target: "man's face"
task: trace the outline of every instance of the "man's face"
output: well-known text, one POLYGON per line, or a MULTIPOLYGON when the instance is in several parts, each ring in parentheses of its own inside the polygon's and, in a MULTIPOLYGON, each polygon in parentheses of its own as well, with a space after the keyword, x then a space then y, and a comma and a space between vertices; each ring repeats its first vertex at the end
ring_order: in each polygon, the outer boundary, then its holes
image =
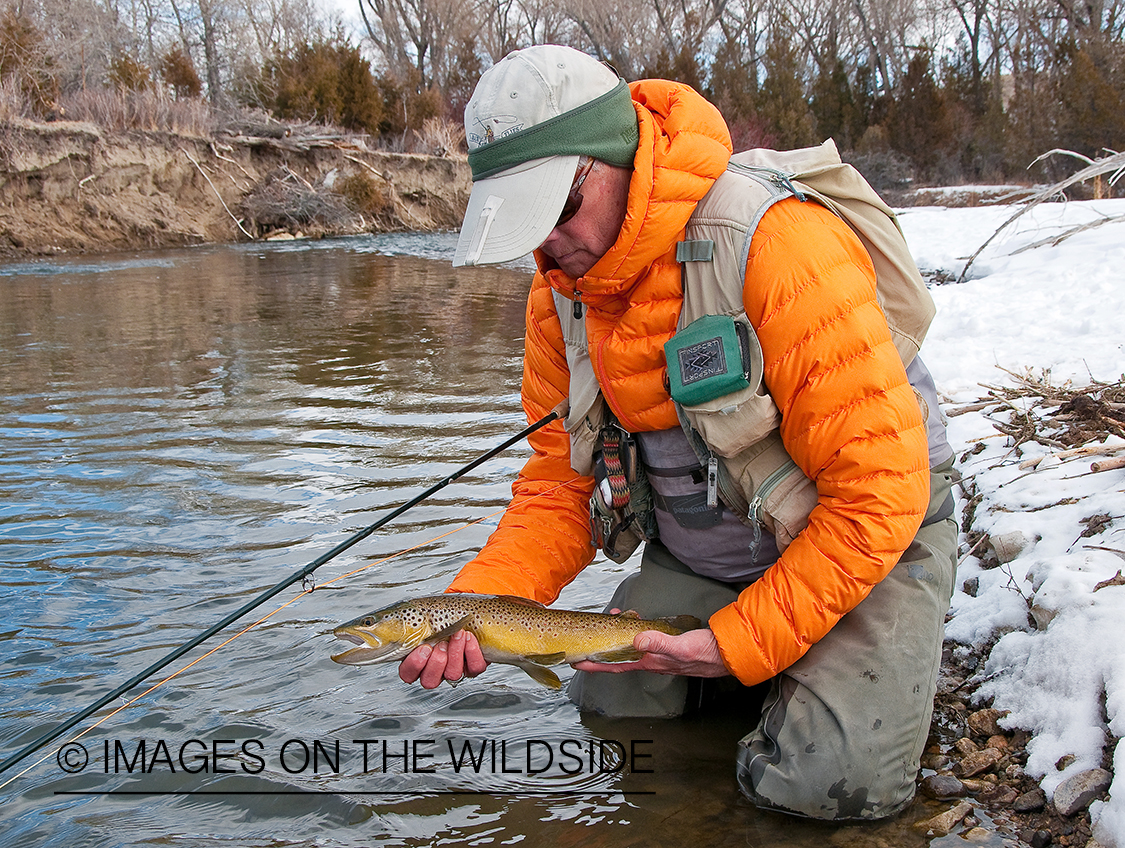
POLYGON ((598 161, 581 186, 582 204, 575 216, 553 229, 539 249, 568 276, 577 280, 588 272, 616 241, 624 221, 628 202, 628 189, 632 173, 631 169, 614 166, 598 161))

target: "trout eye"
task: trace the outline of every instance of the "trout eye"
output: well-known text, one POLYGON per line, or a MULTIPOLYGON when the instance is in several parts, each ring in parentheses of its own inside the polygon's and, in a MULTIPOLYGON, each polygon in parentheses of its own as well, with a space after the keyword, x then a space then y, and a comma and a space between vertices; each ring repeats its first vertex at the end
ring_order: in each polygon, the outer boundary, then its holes
POLYGON ((370 616, 361 621, 361 626, 370 627, 375 626, 375 617, 370 616))

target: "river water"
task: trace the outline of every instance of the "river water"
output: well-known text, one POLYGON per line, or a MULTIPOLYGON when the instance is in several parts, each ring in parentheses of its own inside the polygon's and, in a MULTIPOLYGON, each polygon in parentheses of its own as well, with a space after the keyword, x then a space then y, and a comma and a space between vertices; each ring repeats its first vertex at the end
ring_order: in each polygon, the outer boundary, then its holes
MULTIPOLYGON (((519 403, 526 269, 450 269, 450 236, 386 236, 317 242, 225 247, 24 263, 0 267, 0 631, 0 755, 6 758, 218 620, 525 426, 519 403)), ((513 667, 494 666, 479 679, 429 692, 400 683, 392 666, 341 667, 328 659, 340 647, 329 631, 339 622, 409 596, 440 592, 495 526, 527 449, 522 443, 454 483, 316 571, 313 584, 288 588, 239 624, 270 616, 205 658, 237 625, 171 665, 151 682, 199 661, 96 726, 109 707, 0 776, 0 844, 255 846, 432 845, 716 845, 791 846, 928 844, 910 825, 940 809, 919 801, 895 822, 867 827, 822 825, 759 812, 739 796, 734 778, 733 745, 748 728, 733 715, 664 722, 593 720, 513 667)), ((559 606, 597 610, 629 567, 599 560, 563 593, 559 606)))

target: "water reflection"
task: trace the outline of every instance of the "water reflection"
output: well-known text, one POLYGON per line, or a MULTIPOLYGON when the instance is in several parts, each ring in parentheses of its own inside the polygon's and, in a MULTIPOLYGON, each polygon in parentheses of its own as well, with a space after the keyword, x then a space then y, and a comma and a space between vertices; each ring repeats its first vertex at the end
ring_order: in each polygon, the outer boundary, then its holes
MULTIPOLYGON (((9 754, 376 518, 523 427, 518 395, 527 273, 509 269, 451 270, 449 238, 415 237, 194 250, 17 265, 0 269, 0 580, 4 588, 0 749, 9 754)), ((579 716, 559 694, 534 686, 518 668, 494 667, 483 679, 433 693, 400 684, 391 668, 343 668, 330 662, 333 624, 411 594, 440 591, 495 525, 526 449, 522 445, 463 478, 318 572, 316 592, 284 594, 260 612, 297 600, 84 737, 89 766, 68 776, 53 755, 3 790, 4 844, 133 845, 185 840, 193 846, 509 844, 531 839, 565 845, 822 844, 919 845, 925 841, 905 825, 929 812, 920 805, 895 824, 863 828, 826 827, 760 814, 738 796, 731 753, 744 725, 729 715, 677 722, 603 722, 579 716), (641 745, 643 770, 605 770, 582 747, 606 739, 641 745), (475 768, 454 757, 491 749, 475 768), (373 560, 378 564, 347 580, 327 582, 373 560)), ((626 568, 603 561, 566 589, 563 605, 598 609, 626 568)))

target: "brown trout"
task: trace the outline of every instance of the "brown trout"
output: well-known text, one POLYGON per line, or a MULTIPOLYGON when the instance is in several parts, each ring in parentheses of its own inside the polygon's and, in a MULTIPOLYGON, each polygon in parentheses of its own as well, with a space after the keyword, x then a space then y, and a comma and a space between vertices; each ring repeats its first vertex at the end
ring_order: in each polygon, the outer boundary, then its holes
POLYGON ((702 626, 698 618, 688 615, 650 620, 641 619, 636 613, 606 614, 550 609, 534 601, 516 597, 451 593, 400 602, 352 620, 334 630, 335 637, 359 645, 331 658, 341 664, 358 665, 398 661, 420 645, 440 643, 462 628, 475 634, 484 655, 487 661, 517 665, 539 683, 558 690, 562 682, 547 666, 591 660, 597 662, 623 662, 639 659, 643 654, 632 647, 634 636, 644 630, 656 630, 673 636, 702 626))

